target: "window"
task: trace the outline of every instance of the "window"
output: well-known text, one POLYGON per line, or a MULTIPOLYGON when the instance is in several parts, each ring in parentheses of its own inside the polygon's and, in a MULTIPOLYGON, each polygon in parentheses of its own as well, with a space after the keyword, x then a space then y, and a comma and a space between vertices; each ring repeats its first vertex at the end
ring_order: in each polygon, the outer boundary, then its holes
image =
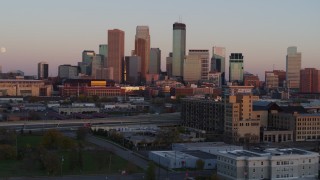
POLYGON ((263 165, 263 161, 262 160, 261 165, 263 165))

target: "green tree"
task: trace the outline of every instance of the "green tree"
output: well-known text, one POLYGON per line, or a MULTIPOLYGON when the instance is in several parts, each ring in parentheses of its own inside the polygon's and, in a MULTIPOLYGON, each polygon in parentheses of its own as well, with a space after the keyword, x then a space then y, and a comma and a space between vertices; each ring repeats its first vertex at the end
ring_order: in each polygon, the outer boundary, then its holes
POLYGON ((57 130, 53 129, 48 130, 46 133, 45 133, 41 143, 45 148, 50 149, 57 149, 59 148, 62 141, 64 137, 62 133, 57 130))
POLYGON ((58 154, 54 152, 49 152, 46 154, 45 155, 43 159, 43 162, 45 169, 49 175, 54 175, 58 174, 62 164, 61 162, 62 160, 60 156, 58 156, 58 154))
POLYGON ((148 164, 148 168, 146 170, 145 174, 146 180, 156 180, 155 166, 153 162, 149 162, 148 164))
POLYGON ((11 145, 5 144, 1 144, 0 147, 0 160, 6 160, 15 159, 17 155, 16 154, 16 149, 11 145))

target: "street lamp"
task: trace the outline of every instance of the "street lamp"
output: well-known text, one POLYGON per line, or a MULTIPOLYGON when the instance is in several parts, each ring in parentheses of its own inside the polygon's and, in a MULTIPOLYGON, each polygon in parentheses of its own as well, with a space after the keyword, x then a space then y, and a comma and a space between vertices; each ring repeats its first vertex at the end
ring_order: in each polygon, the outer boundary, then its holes
POLYGON ((65 157, 61 156, 61 175, 62 177, 62 172, 63 166, 64 158, 65 157))

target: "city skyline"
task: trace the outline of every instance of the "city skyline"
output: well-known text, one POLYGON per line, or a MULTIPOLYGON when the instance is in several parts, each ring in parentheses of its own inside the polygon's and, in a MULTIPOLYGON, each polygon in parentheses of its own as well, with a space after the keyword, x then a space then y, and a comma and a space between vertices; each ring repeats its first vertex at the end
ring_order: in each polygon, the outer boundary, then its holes
MULTIPOLYGON (((186 51, 193 49, 210 49, 214 46, 226 47, 226 57, 233 53, 242 53, 245 57, 245 71, 260 75, 260 80, 264 79, 264 71, 275 69, 285 70, 286 51, 287 47, 296 46, 303 55, 301 68, 310 67, 320 68, 318 61, 320 57, 319 48, 320 36, 315 36, 320 29, 320 23, 317 19, 320 15, 316 8, 320 5, 319 1, 312 1, 305 3, 298 1, 279 1, 258 2, 246 1, 238 2, 234 1, 226 2, 219 1, 196 3, 192 1, 174 2, 169 1, 153 2, 147 2, 142 4, 126 1, 124 7, 121 2, 112 1, 108 2, 90 1, 93 6, 88 6, 87 1, 67 1, 61 6, 62 1, 44 2, 36 0, 25 2, 15 1, 4 1, 0 8, 1 19, 0 40, 1 53, 0 62, 4 73, 11 70, 21 70, 30 75, 37 75, 37 62, 46 61, 50 65, 49 76, 56 76, 58 72, 58 66, 62 64, 77 65, 81 60, 81 51, 86 50, 94 50, 97 54, 100 44, 107 44, 107 30, 112 29, 122 29, 125 33, 125 57, 134 49, 135 27, 144 24, 150 28, 151 48, 160 48, 162 53, 161 69, 165 71, 165 59, 172 50, 172 23, 179 22, 186 24, 186 51), (119 10, 115 7, 120 7, 124 13, 115 13, 119 10)), ((229 59, 226 59, 226 67, 228 67, 229 59)))

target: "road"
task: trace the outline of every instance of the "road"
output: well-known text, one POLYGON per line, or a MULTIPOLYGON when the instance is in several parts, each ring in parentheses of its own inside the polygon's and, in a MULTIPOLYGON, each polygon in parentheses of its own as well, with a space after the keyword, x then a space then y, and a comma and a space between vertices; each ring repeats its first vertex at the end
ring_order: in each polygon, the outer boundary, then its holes
POLYGON ((61 129, 59 130, 67 129, 65 130, 75 129, 79 127, 83 127, 84 124, 89 123, 92 125, 119 125, 138 124, 173 125, 180 123, 180 113, 168 113, 166 114, 162 114, 158 115, 154 114, 150 114, 134 116, 110 117, 106 118, 92 119, 85 119, 63 120, 48 120, 26 121, 12 121, 0 122, 0 127, 11 129, 20 130, 22 129, 27 130, 31 130, 54 129, 61 129))

